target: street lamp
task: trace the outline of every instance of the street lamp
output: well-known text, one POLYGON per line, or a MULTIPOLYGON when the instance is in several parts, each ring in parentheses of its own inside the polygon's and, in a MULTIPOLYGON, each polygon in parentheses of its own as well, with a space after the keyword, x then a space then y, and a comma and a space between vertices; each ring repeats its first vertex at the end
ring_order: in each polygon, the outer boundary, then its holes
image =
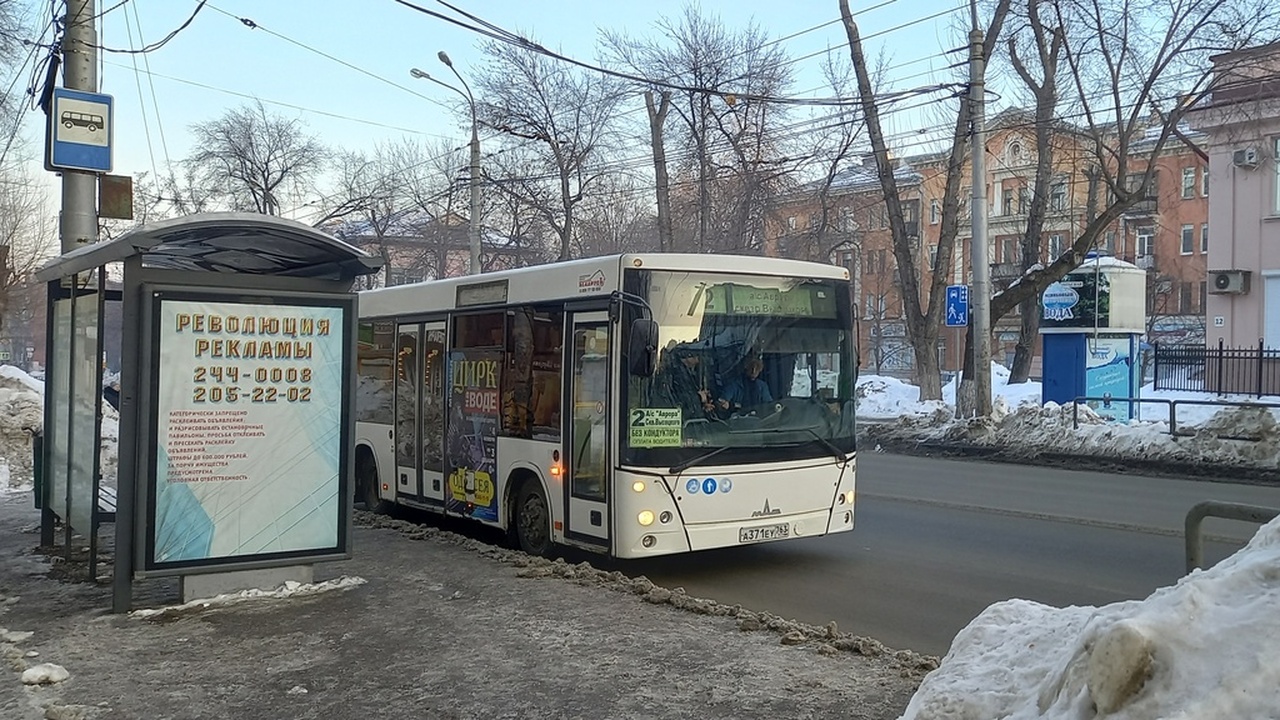
POLYGON ((440 51, 437 55, 440 61, 450 69, 465 89, 465 93, 453 86, 437 79, 417 68, 411 68, 410 73, 413 78, 428 80, 460 94, 467 100, 471 114, 470 162, 469 175, 470 203, 469 236, 470 255, 469 274, 477 274, 481 273, 480 258, 480 152, 476 106, 468 84, 454 67, 447 53, 440 51))

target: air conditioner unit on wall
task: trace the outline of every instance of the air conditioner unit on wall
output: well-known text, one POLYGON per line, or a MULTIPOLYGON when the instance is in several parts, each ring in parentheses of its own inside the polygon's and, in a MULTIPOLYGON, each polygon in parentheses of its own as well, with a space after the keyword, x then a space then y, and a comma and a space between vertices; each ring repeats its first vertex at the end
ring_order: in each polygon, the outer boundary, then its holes
POLYGON ((1249 290, 1251 272, 1246 270, 1211 270, 1208 274, 1207 283, 1209 293, 1216 294, 1247 294, 1249 290))
POLYGON ((1256 168, 1259 163, 1259 154, 1257 148, 1253 147, 1248 147, 1235 150, 1233 154, 1233 162, 1235 166, 1245 168, 1256 168))

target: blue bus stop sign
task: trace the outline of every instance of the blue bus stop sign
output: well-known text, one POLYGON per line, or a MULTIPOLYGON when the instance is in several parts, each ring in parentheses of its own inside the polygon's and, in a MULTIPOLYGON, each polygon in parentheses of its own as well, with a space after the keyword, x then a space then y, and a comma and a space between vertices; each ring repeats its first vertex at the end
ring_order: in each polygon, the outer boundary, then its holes
POLYGON ((946 287, 945 308, 946 315, 945 322, 946 327, 966 327, 969 323, 969 288, 965 285, 951 285, 946 287))
POLYGON ((112 166, 113 107, 112 96, 55 87, 52 96, 47 133, 46 170, 64 169, 103 173, 111 172, 112 166))

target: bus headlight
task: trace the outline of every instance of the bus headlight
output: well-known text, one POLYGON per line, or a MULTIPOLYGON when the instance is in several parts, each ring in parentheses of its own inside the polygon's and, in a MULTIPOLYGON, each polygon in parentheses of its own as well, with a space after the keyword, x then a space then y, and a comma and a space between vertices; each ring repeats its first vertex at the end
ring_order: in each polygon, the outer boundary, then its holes
POLYGON ((637 480, 633 482, 632 488, 635 492, 639 493, 644 491, 646 486, 644 482, 645 481, 637 480))
POLYGON ((851 490, 841 494, 841 504, 853 504, 855 497, 855 492, 851 490))
POLYGON ((637 519, 638 523, 642 526, 647 527, 653 524, 655 520, 655 514, 650 510, 643 510, 638 514, 637 519))

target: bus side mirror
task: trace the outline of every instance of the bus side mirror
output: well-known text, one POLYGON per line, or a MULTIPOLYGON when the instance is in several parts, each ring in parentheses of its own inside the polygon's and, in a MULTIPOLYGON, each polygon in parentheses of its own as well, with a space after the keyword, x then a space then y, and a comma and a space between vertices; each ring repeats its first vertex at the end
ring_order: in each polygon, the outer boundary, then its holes
POLYGON ((631 375, 642 377, 651 377, 655 372, 658 337, 658 324, 651 319, 645 318, 640 318, 633 321, 630 330, 628 349, 629 371, 631 375))

